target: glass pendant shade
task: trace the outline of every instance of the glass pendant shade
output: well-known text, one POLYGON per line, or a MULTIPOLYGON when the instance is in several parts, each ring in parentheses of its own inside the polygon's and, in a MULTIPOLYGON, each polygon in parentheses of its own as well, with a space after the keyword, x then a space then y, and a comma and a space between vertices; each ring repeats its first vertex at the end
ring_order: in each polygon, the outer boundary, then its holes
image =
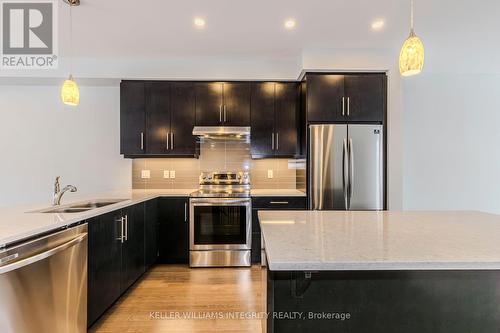
POLYGON ((417 37, 413 30, 412 30, 409 37, 407 38, 402 47, 399 60, 399 66, 401 75, 406 76, 410 76, 418 74, 422 71, 424 64, 424 47, 422 42, 418 36, 417 37))
POLYGON ((69 105, 73 106, 77 106, 79 103, 80 95, 78 86, 71 75, 70 75, 69 79, 65 80, 61 89, 61 98, 63 103, 69 105))

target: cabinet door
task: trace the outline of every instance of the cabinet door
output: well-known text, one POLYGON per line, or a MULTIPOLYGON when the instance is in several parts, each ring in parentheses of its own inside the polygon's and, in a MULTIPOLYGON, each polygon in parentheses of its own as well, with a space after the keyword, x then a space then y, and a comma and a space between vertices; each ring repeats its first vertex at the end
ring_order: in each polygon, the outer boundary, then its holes
POLYGON ((249 82, 229 82, 223 84, 224 103, 223 120, 225 126, 250 126, 250 104, 251 86, 249 82))
POLYGON ((147 96, 146 101, 146 152, 149 154, 165 154, 169 152, 167 148, 167 136, 170 131, 170 84, 165 82, 153 82, 146 85, 146 92, 147 96))
POLYGON ((367 74, 363 75, 345 75, 345 94, 349 99, 348 103, 349 111, 348 118, 350 122, 383 122, 386 99, 386 82, 387 78, 385 74, 367 74))
POLYGON ((276 147, 275 151, 277 156, 287 157, 290 156, 292 157, 298 155, 298 103, 298 85, 295 83, 277 83, 276 86, 276 131, 275 129, 276 137, 276 147))
POLYGON ((195 124, 195 107, 196 109, 194 84, 186 82, 173 82, 171 85, 171 131, 172 135, 170 139, 170 153, 177 155, 185 155, 194 156, 196 152, 196 139, 192 134, 193 128, 195 124))
POLYGON ((161 198, 159 202, 160 225, 159 246, 160 255, 158 260, 163 263, 168 263, 189 264, 189 198, 161 198))
POLYGON ((223 121, 222 112, 223 98, 222 87, 222 83, 218 82, 200 82, 195 84, 196 104, 196 126, 216 126, 221 125, 223 121))
POLYGON ((139 155, 144 153, 145 145, 145 85, 143 82, 125 81, 121 81, 120 98, 120 122, 121 154, 128 155, 139 155))
POLYGON ((158 231, 159 226, 158 221, 158 200, 150 200, 145 203, 146 207, 145 224, 145 269, 147 269, 157 262, 158 254, 158 231))
POLYGON ((343 113, 342 98, 344 97, 344 75, 322 74, 309 74, 306 76, 307 92, 307 122, 326 122, 347 121, 347 119, 343 113))
POLYGON ((88 308, 88 312, 87 321, 89 326, 95 322, 119 297, 121 293, 120 286, 121 258, 121 244, 118 239, 120 235, 120 222, 118 221, 121 216, 121 211, 106 214, 92 219, 88 221, 88 308))
POLYGON ((122 214, 126 217, 125 228, 125 234, 126 238, 122 245, 122 252, 121 291, 123 292, 131 286, 144 272, 144 231, 145 233, 144 224, 145 204, 141 203, 134 206, 123 209, 122 214))
POLYGON ((251 101, 251 154, 255 157, 266 157, 274 155, 274 140, 275 108, 275 83, 262 82, 252 84, 251 101))

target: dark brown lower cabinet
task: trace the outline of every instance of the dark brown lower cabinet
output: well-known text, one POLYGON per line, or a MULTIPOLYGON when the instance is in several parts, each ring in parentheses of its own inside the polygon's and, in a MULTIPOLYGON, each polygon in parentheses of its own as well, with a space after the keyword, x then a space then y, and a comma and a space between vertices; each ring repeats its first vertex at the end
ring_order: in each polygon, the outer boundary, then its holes
POLYGON ((121 211, 116 211, 88 220, 88 305, 87 320, 89 328, 121 295, 120 285, 121 275, 121 243, 116 239, 120 232, 120 226, 117 220, 121 218, 121 211))
POLYGON ((144 230, 145 206, 144 202, 124 209, 123 208, 122 213, 125 217, 125 239, 122 244, 121 287, 121 293, 125 292, 145 271, 145 262, 144 253, 145 235, 144 230))
POLYGON ((146 201, 145 237, 145 268, 146 270, 157 262, 159 252, 158 249, 159 222, 158 215, 158 199, 146 201))
POLYGON ((158 203, 159 219, 159 255, 158 262, 163 263, 189 264, 189 198, 185 197, 173 197, 171 198, 160 198, 158 203))
POLYGON ((88 254, 88 311, 87 320, 89 328, 145 271, 145 245, 150 241, 145 238, 146 203, 142 203, 99 216, 88 220, 88 237, 89 241, 88 254))
POLYGON ((306 197, 252 197, 252 245, 251 256, 252 264, 257 264, 261 263, 261 231, 258 216, 258 210, 303 210, 307 209, 307 201, 306 197))
POLYGON ((341 332, 358 333, 373 332, 396 333, 421 333, 425 332, 440 333, 500 332, 500 281, 500 274, 499 270, 482 271, 428 270, 424 271, 268 271, 267 288, 267 310, 270 314, 267 318, 267 333, 293 333, 314 332, 320 333, 341 332))

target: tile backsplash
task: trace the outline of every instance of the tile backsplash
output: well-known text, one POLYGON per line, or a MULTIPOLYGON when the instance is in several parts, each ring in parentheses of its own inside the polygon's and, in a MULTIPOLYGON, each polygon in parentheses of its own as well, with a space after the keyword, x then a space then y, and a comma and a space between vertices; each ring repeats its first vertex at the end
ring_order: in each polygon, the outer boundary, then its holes
POLYGON ((238 171, 245 170, 250 171, 252 189, 298 189, 305 190, 306 173, 304 160, 284 159, 266 159, 252 160, 250 153, 250 144, 244 141, 224 140, 209 140, 200 143, 200 159, 190 158, 156 158, 134 159, 132 165, 132 183, 134 189, 198 189, 198 177, 202 171, 238 171), (143 171, 149 171, 149 178, 143 178, 143 171))

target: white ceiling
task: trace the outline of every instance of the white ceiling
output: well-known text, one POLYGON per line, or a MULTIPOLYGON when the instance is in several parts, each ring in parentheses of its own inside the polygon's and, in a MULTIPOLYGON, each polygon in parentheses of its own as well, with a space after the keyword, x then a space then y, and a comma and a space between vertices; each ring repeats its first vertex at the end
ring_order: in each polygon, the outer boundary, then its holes
MULTIPOLYGON (((399 48, 409 31, 409 0, 186 0, 182 1, 148 0, 81 0, 81 6, 74 9, 73 14, 74 19, 75 55, 86 57, 148 57, 157 58, 181 56, 253 56, 273 58, 300 54, 302 50, 313 48, 399 48), (380 17, 387 22, 382 32, 371 31, 371 22, 380 17), (283 21, 291 16, 297 20, 296 30, 288 31, 283 28, 283 21), (195 29, 192 22, 195 16, 205 17, 207 24, 204 30, 195 29)), ((415 0, 416 8, 415 19, 416 31, 430 48, 438 47, 457 52, 462 46, 475 47, 491 47, 493 38, 497 39, 500 28, 500 0, 415 0)), ((67 29, 68 7, 60 0, 60 54, 67 54, 67 29)))
MULTIPOLYGON (((396 69, 399 50, 409 31, 409 0, 178 0, 81 0, 81 6, 73 8, 74 56, 74 75, 83 78, 130 78, 239 79, 296 79, 301 69, 364 70, 396 69), (193 20, 197 15, 206 19, 206 28, 202 31, 194 27, 193 20), (295 17, 297 25, 292 32, 283 28, 284 19, 295 17), (372 31, 371 24, 375 19, 385 19, 385 28, 377 32, 372 31)), ((426 50, 425 73, 500 73, 500 49, 498 41, 500 29, 500 0, 415 0, 415 31, 423 40, 426 50)), ((69 71, 69 6, 59 0, 59 69, 47 71, 0 70, 0 77, 43 77, 64 78, 69 71)))

